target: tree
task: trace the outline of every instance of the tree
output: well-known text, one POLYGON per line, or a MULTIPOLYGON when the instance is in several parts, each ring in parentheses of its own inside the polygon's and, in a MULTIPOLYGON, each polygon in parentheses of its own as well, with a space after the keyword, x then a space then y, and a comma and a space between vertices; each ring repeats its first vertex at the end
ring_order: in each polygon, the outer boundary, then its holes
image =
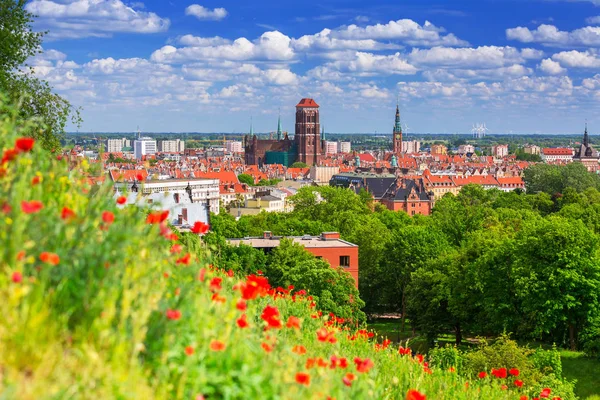
POLYGON ((76 124, 80 122, 79 110, 73 108, 69 102, 56 94, 52 93, 52 89, 48 83, 36 77, 31 69, 26 63, 29 58, 41 53, 41 48, 43 33, 33 33, 31 26, 34 16, 25 9, 26 0, 0 0, 0 93, 7 95, 9 103, 18 103, 22 120, 37 118, 43 123, 43 128, 33 132, 32 136, 38 140, 44 148, 51 150, 60 149, 60 139, 69 120, 76 124))
POLYGON ((289 167, 292 168, 306 168, 309 166, 306 163, 297 161, 299 162, 295 162, 289 167))
POLYGON ((253 186, 254 184, 254 179, 251 175, 245 174, 239 174, 238 176, 238 180, 242 183, 244 183, 250 186, 253 186))
POLYGON ((538 164, 531 166, 524 171, 524 179, 528 193, 544 192, 552 195, 563 192, 568 186, 578 192, 582 192, 590 188, 600 189, 600 177, 596 174, 590 173, 584 165, 578 162, 574 162, 566 165, 560 165, 538 164))

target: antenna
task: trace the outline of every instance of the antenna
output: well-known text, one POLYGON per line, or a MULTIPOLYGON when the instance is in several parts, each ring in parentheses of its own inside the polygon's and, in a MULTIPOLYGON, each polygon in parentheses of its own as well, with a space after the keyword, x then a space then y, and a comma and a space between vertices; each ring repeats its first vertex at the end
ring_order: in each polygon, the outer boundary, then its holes
POLYGON ((141 132, 139 126, 139 124, 137 127, 138 139, 141 139, 141 132))

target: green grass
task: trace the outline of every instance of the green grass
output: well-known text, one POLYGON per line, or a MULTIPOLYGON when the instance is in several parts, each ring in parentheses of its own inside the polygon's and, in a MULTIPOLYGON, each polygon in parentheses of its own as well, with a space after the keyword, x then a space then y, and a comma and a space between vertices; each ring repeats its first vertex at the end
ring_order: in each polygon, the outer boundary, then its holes
POLYGON ((575 392, 580 398, 585 400, 600 399, 600 360, 585 357, 583 353, 564 350, 561 353, 563 368, 563 376, 570 380, 576 379, 575 392))

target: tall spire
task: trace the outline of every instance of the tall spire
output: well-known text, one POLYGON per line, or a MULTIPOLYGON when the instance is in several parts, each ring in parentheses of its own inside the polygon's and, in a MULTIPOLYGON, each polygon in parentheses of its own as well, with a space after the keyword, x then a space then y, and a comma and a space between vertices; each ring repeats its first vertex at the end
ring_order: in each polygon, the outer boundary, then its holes
POLYGON ((400 115, 399 106, 397 102, 396 114, 395 117, 395 121, 394 132, 400 132, 402 131, 400 119, 400 115))
POLYGON ((250 131, 250 135, 253 135, 254 134, 253 127, 252 117, 251 115, 251 120, 250 131))
POLYGON ((325 136, 325 133, 324 124, 322 127, 321 140, 324 140, 322 141, 326 140, 325 136))
POLYGON ((280 108, 279 111, 278 123, 277 132, 277 139, 279 142, 282 138, 282 132, 281 119, 280 108))
POLYGON ((587 148, 589 145, 589 138, 587 126, 587 119, 585 123, 585 127, 583 143, 587 148))

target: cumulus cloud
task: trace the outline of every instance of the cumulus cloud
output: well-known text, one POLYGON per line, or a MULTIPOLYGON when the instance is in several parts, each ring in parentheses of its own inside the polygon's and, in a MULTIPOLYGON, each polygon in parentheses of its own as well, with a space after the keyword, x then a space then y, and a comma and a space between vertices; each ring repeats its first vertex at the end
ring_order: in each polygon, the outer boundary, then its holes
POLYGON ((596 53, 589 51, 582 52, 574 50, 557 53, 553 55, 552 59, 560 63, 560 65, 575 68, 596 68, 600 67, 600 59, 596 53))
POLYGON ((50 28, 49 38, 65 38, 106 37, 118 32, 135 33, 153 33, 166 31, 169 27, 170 23, 169 19, 159 17, 156 13, 137 10, 124 4, 121 0, 65 0, 61 1, 43 0, 32 0, 26 5, 26 9, 39 17, 36 22, 42 28, 50 28))
MULTIPOLYGON (((412 75, 417 72, 417 68, 410 64, 398 53, 391 55, 376 55, 371 53, 361 52, 355 52, 352 58, 327 63, 323 66, 330 70, 337 70, 343 72, 347 72, 354 73, 361 76, 378 75, 389 75, 393 74, 402 75, 412 75)), ((325 70, 321 69, 320 71, 313 71, 312 76, 321 75, 324 77, 325 70)))
POLYGON ((570 46, 600 46, 600 27, 589 26, 574 30, 570 32, 566 31, 560 31, 557 27, 552 25, 543 24, 534 30, 524 27, 511 28, 506 30, 506 37, 510 40, 516 40, 525 43, 540 43, 546 46, 555 46, 559 47, 570 46))
POLYGON ((544 59, 540 64, 538 68, 543 72, 546 74, 551 75, 558 75, 562 74, 566 72, 565 68, 561 67, 560 63, 552 60, 553 59, 547 58, 549 59, 544 59))
POLYGON ((423 75, 427 80, 432 81, 485 80, 500 80, 525 76, 531 75, 533 71, 532 69, 519 64, 514 64, 505 67, 482 69, 442 69, 428 70, 423 72, 423 75))
POLYGON ((225 8, 219 8, 209 9, 197 4, 192 4, 186 8, 185 13, 187 15, 193 16, 201 20, 221 20, 225 18, 228 14, 225 8))
POLYGON ((220 46, 221 45, 230 44, 231 41, 218 36, 205 38, 206 37, 199 37, 188 34, 182 36, 177 39, 178 43, 185 46, 198 47, 220 46))
POLYGON ((369 50, 396 49, 402 46, 389 43, 381 43, 371 39, 341 39, 335 38, 335 33, 330 29, 324 29, 320 32, 313 35, 305 35, 297 39, 292 39, 292 45, 295 50, 305 52, 319 50, 327 51, 352 49, 353 50, 369 50))
POLYGON ((420 66, 432 66, 456 68, 465 68, 484 69, 504 66, 521 63, 528 59, 541 57, 543 53, 535 50, 529 49, 520 50, 509 46, 502 47, 494 46, 481 46, 476 48, 459 48, 437 47, 429 49, 413 49, 407 58, 414 64, 420 66))

